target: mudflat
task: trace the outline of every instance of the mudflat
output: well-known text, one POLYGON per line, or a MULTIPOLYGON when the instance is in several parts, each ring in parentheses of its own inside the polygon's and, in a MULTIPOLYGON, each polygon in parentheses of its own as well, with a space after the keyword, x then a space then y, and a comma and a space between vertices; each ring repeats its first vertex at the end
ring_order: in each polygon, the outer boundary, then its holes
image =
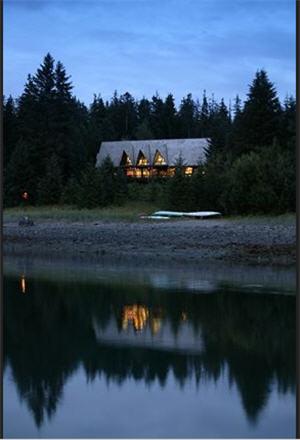
POLYGON ((4 254, 11 255, 26 255, 58 257, 80 256, 85 258, 129 260, 138 264, 167 262, 194 263, 218 260, 251 264, 259 264, 293 266, 296 261, 296 225, 293 219, 281 222, 273 218, 232 219, 188 220, 156 221, 110 221, 106 220, 87 222, 47 221, 35 221, 34 226, 20 226, 17 221, 8 221, 4 223, 3 231, 4 254))

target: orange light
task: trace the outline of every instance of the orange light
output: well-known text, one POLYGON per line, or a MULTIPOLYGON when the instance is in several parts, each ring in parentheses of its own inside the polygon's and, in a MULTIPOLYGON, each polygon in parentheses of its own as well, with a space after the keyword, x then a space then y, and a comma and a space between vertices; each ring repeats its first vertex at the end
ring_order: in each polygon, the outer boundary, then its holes
POLYGON ((188 175, 192 175, 193 171, 193 168, 191 167, 186 167, 185 170, 185 174, 188 175))
POLYGON ((25 200, 28 200, 29 196, 27 192, 25 192, 27 191, 23 192, 21 197, 25 200))
POLYGON ((22 275, 20 281, 20 285, 21 291, 24 295, 26 292, 26 280, 24 275, 22 275))
POLYGON ((143 306, 133 305, 131 306, 125 306, 123 310, 122 328, 125 330, 128 326, 128 322, 132 322, 133 326, 136 331, 141 331, 144 327, 148 319, 149 315, 149 310, 145 307, 143 306))

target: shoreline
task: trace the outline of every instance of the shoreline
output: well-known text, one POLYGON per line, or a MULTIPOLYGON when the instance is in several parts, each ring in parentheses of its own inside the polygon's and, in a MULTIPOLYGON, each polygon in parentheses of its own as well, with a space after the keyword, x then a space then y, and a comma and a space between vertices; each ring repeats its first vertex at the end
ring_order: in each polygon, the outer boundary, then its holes
POLYGON ((64 221, 36 221, 34 226, 19 226, 17 221, 4 222, 3 229, 3 247, 4 255, 43 257, 59 258, 63 257, 68 258, 78 257, 86 260, 128 262, 138 265, 156 264, 196 266, 204 262, 221 262, 233 264, 284 266, 291 267, 296 265, 296 229, 295 222, 281 223, 264 220, 257 220, 238 219, 234 220, 222 219, 205 220, 140 221, 133 222, 119 221, 68 222, 64 221))

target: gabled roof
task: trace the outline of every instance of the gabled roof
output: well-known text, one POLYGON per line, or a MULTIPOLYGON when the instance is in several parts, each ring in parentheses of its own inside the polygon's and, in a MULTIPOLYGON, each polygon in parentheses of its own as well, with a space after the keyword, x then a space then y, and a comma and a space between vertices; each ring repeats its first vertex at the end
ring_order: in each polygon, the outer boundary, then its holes
POLYGON ((154 160, 155 154, 157 149, 162 154, 166 161, 168 166, 174 166, 181 155, 184 165, 193 166, 197 166, 200 161, 205 161, 205 150, 209 144, 209 138, 190 138, 188 139, 170 139, 154 140, 124 141, 102 142, 97 157, 96 166, 99 166, 106 157, 109 156, 116 167, 120 166, 120 164, 124 151, 129 157, 134 167, 136 164, 140 149, 148 160, 150 165, 152 165, 154 160))

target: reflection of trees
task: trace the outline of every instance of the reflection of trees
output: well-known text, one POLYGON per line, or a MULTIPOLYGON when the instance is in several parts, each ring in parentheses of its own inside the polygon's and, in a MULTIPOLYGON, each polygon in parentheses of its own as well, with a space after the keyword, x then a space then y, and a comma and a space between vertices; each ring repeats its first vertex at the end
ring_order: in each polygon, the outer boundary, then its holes
POLYGON ((66 283, 27 281, 26 295, 18 293, 18 279, 7 278, 5 282, 5 362, 9 362, 21 398, 25 400, 34 416, 37 425, 41 425, 45 416, 51 417, 61 399, 65 382, 81 363, 84 367, 88 379, 93 381, 96 376, 104 375, 106 380, 121 383, 130 377, 137 381, 142 380, 150 385, 155 379, 164 387, 169 372, 173 371, 175 378, 182 387, 193 377, 199 385, 201 380, 218 380, 223 369, 227 365, 230 381, 237 384, 244 408, 250 420, 254 421, 266 403, 271 385, 275 379, 280 392, 284 393, 295 388, 294 354, 295 340, 295 327, 294 314, 295 298, 277 295, 242 295, 222 292, 206 295, 194 295, 148 289, 141 291, 130 289, 66 283), (161 319, 169 322, 174 334, 178 334, 185 320, 190 321, 196 333, 201 327, 204 349, 201 354, 165 352, 143 348, 101 345, 96 339, 92 323, 95 319, 100 328, 105 329, 110 321, 114 319, 121 333, 125 309, 127 318, 134 322, 135 314, 140 319, 161 319))

